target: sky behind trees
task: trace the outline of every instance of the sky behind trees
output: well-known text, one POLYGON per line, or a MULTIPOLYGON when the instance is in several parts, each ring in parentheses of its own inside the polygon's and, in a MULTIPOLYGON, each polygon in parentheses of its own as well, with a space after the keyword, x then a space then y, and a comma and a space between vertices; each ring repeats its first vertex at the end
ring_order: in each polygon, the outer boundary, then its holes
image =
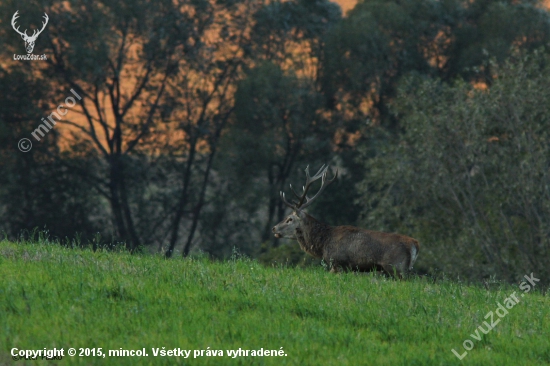
MULTIPOLYGON (((298 250, 272 238, 270 228, 287 214, 278 193, 303 184, 305 166, 317 167, 327 163, 340 171, 340 177, 309 210, 314 216, 333 225, 353 224, 376 230, 398 231, 427 243, 417 265, 425 273, 439 268, 462 274, 465 267, 441 260, 448 247, 459 248, 473 278, 496 274, 513 280, 516 269, 534 265, 546 255, 545 156, 542 132, 547 122, 544 110, 525 111, 489 108, 511 98, 511 89, 530 104, 545 77, 550 29, 549 12, 537 1, 361 1, 345 14, 334 2, 303 0, 281 2, 189 0, 97 2, 79 0, 64 2, 1 2, 0 39, 5 46, 1 52, 0 155, 0 229, 12 238, 36 228, 69 243, 124 246, 130 250, 188 256, 202 251, 214 258, 228 258, 235 249, 266 261, 300 260, 298 250), (18 25, 34 30, 46 12, 50 21, 36 41, 34 53, 47 54, 47 61, 15 61, 12 55, 25 53, 23 41, 11 28, 11 16, 19 9, 18 25), (16 147, 21 138, 28 138, 73 92, 83 97, 24 154, 16 147), (540 171, 540 175, 526 174, 520 188, 505 185, 519 163, 522 171, 540 171), (463 170, 452 169, 453 156, 472 156, 460 163, 463 170), (472 121, 493 121, 479 130, 465 124, 472 121), (526 144, 519 136, 530 136, 541 144, 526 144), (432 179, 436 172, 452 180, 432 179), (441 149, 442 140, 454 149, 441 149), (486 271, 471 271, 483 264, 486 271), (491 91, 500 91, 500 100, 491 91)), ((536 98, 541 105, 547 105, 544 92, 536 98)))

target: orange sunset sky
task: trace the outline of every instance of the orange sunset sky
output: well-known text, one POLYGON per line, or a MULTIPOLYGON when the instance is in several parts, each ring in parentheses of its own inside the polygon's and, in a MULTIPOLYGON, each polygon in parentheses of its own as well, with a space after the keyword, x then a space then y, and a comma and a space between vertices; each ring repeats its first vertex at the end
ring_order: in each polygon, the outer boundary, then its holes
MULTIPOLYGON (((341 6, 343 13, 345 14, 357 4, 359 0, 331 0, 333 1, 341 6)), ((77 124, 82 124, 86 125, 86 123, 81 116, 77 116, 73 115, 71 120, 77 124)), ((73 130, 73 128, 69 126, 64 126, 59 128, 61 130, 73 130)), ((544 5, 548 8, 550 8, 550 0, 545 0, 544 5)), ((110 107, 108 101, 105 106, 106 108, 110 107)), ((108 116, 106 119, 109 120, 108 116)))
MULTIPOLYGON (((358 1, 359 0, 332 0, 335 2, 340 5, 342 9, 344 14, 350 9, 353 8, 358 1)), ((543 2, 547 8, 550 8, 550 0, 544 0, 543 2)))
POLYGON ((357 3, 357 0, 335 0, 334 2, 338 3, 341 7, 343 11, 344 14, 350 9, 357 3))

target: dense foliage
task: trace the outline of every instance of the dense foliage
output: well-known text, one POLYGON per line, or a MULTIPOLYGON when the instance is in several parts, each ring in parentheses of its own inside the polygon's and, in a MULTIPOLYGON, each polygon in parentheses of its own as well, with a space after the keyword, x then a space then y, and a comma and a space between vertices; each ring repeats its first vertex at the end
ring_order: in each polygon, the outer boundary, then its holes
POLYGON ((459 82, 452 86, 436 81, 411 77, 404 83, 394 107, 404 130, 393 142, 380 150, 375 158, 367 160, 365 166, 368 176, 361 185, 363 201, 368 203, 364 212, 364 225, 412 233, 424 243, 424 266, 436 267, 468 276, 495 276, 512 280, 520 279, 526 271, 535 271, 548 278, 550 273, 542 258, 549 258, 550 216, 550 143, 548 131, 550 124, 550 83, 550 58, 538 52, 529 56, 518 55, 501 66, 494 66, 494 80, 490 89, 475 89, 470 84, 459 82))
POLYGON ((422 249, 417 266, 420 271, 442 270, 474 278, 497 276, 511 281, 528 271, 543 271, 548 253, 547 123, 548 47, 550 39, 550 13, 538 1, 453 0, 361 1, 344 17, 338 5, 327 0, 257 1, 252 0, 66 1, 2 1, 0 11, 8 17, 19 9, 22 28, 36 29, 45 11, 51 20, 36 42, 35 52, 49 56, 46 61, 17 61, 12 55, 24 53, 22 39, 8 26, 1 28, 0 98, 0 228, 10 239, 37 228, 65 241, 75 238, 83 245, 120 244, 132 251, 162 252, 168 257, 202 251, 216 258, 229 258, 234 247, 251 256, 278 263, 305 263, 302 257, 273 239, 270 229, 287 213, 277 194, 303 184, 305 167, 328 163, 339 169, 340 177, 309 210, 315 216, 333 225, 360 225, 375 230, 395 231, 421 239, 422 249), (83 98, 37 142, 31 135, 69 94, 71 88, 83 98), (24 154, 16 146, 21 137, 32 139, 33 149, 24 154))

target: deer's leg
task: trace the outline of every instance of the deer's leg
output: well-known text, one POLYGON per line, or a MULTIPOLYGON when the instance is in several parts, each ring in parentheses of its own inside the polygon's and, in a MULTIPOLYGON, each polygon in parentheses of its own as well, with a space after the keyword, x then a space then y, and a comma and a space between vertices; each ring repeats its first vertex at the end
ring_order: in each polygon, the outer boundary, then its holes
POLYGON ((333 263, 331 263, 330 269, 330 273, 339 273, 343 271, 342 267, 340 265, 333 263))
POLYGON ((398 279, 403 279, 403 276, 401 272, 398 268, 399 267, 389 264, 384 264, 382 266, 384 270, 385 271, 391 276, 398 279))

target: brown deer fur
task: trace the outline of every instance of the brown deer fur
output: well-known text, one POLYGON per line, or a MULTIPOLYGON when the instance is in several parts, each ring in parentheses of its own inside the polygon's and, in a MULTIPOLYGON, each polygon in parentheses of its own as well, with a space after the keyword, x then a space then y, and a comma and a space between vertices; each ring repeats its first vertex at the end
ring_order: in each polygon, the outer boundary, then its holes
POLYGON ((323 183, 319 193, 325 186, 326 169, 321 172, 322 168, 313 178, 309 177, 309 173, 306 168, 308 180, 304 189, 303 198, 297 203, 291 204, 286 201, 282 192, 281 196, 286 205, 293 208, 293 212, 273 228, 274 235, 278 238, 282 237, 297 240, 302 250, 313 256, 325 260, 332 272, 337 272, 341 270, 353 270, 363 272, 381 270, 389 274, 401 278, 411 271, 420 249, 418 241, 408 236, 367 230, 351 226, 339 226, 333 227, 317 220, 301 210, 319 195, 309 199, 306 195, 309 183, 323 176, 323 183), (308 199, 305 205, 301 203, 306 196, 308 199))

